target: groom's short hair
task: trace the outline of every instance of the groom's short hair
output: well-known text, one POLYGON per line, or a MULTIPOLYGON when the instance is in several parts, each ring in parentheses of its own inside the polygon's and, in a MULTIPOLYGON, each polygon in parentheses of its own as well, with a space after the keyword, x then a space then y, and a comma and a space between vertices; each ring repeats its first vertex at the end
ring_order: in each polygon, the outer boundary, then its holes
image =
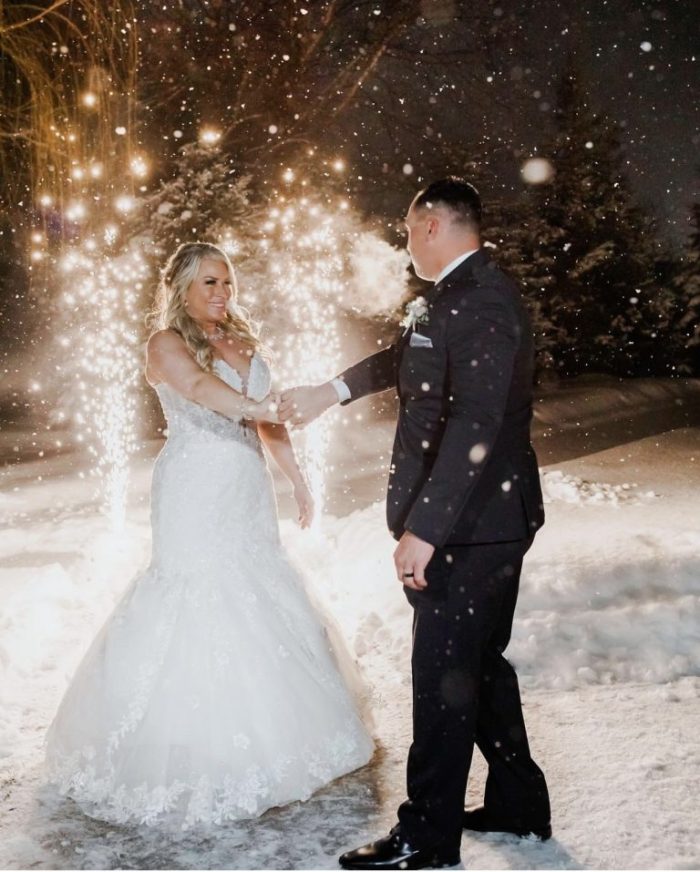
POLYGON ((471 184, 458 176, 449 176, 433 182, 418 194, 414 202, 414 208, 429 208, 435 205, 440 205, 446 207, 452 212, 457 223, 461 224, 478 233, 480 229, 482 213, 482 206, 480 196, 476 188, 471 184))

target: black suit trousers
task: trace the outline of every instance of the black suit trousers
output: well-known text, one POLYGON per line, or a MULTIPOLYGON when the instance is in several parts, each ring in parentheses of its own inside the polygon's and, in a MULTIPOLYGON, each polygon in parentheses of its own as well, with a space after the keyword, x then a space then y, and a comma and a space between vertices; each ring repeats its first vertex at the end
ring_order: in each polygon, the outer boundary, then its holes
POLYGON ((413 739, 407 765, 407 800, 400 806, 398 816, 403 836, 422 848, 440 843, 458 850, 462 832, 462 820, 467 780, 475 742, 489 765, 484 805, 492 812, 533 827, 550 821, 549 799, 544 775, 531 757, 524 723, 516 672, 503 655, 510 638, 523 558, 532 540, 492 544, 449 546, 437 549, 426 570, 427 589, 417 592, 406 588, 406 594, 414 610, 412 667, 413 675, 413 739))

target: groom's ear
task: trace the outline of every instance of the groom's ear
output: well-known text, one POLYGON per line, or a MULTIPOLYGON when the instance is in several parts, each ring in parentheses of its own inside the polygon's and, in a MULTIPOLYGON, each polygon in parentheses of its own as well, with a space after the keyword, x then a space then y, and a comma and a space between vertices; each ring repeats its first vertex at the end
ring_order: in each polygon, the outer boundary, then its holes
POLYGON ((435 216, 431 216, 426 220, 426 224, 427 232, 428 236, 435 236, 438 230, 439 226, 439 219, 435 216))

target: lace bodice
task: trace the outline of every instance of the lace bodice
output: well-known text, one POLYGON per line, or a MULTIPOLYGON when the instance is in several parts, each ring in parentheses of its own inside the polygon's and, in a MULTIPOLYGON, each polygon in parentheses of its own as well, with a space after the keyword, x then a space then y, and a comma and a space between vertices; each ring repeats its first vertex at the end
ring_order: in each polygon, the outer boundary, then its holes
MULTIPOLYGON (((155 386, 168 426, 168 439, 183 438, 200 441, 217 440, 232 440, 246 443, 258 448, 259 438, 254 424, 238 419, 229 418, 187 399, 165 383, 162 382, 155 386)), ((263 358, 256 352, 251 359, 247 386, 245 386, 239 372, 222 359, 215 359, 212 372, 229 385, 253 401, 261 401, 269 393, 271 380, 269 368, 263 358)))

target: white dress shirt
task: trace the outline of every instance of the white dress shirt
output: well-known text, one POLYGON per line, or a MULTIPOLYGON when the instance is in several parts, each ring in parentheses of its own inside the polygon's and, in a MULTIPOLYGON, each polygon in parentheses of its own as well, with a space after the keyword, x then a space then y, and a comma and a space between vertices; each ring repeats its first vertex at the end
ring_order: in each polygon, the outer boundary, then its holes
MULTIPOLYGON (((459 255, 446 265, 436 278, 435 285, 445 278, 462 263, 479 249, 474 249, 459 255)), ((338 401, 343 402, 351 399, 351 394, 349 389, 345 382, 339 378, 335 378, 331 383, 335 389, 338 396, 338 401)))

